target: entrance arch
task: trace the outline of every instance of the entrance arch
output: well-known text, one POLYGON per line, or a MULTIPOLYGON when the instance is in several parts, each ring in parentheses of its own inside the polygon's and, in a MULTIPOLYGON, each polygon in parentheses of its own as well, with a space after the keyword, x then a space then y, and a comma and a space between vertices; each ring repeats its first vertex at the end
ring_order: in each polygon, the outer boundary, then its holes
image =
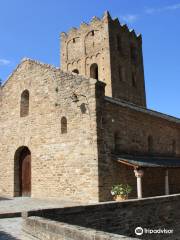
POLYGON ((20 147, 16 150, 14 160, 14 196, 23 196, 30 197, 31 195, 31 153, 27 146, 23 146, 21 147, 20 147))

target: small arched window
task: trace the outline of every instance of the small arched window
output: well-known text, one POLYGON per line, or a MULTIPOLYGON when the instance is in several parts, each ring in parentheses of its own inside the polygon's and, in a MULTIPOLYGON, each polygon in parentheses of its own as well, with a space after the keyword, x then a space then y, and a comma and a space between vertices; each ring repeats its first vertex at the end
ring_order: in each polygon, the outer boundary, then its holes
POLYGON ((132 62, 136 63, 137 59, 137 48, 136 47, 132 45, 130 48, 131 60, 132 62))
POLYGON ((120 53, 122 49, 122 41, 120 36, 117 36, 116 40, 117 42, 117 49, 120 53))
POLYGON ((120 66, 119 69, 119 80, 121 81, 125 81, 126 76, 125 69, 124 67, 120 66))
POLYGON ((90 77, 98 80, 98 65, 95 63, 93 63, 90 67, 90 77))
POLYGON ((175 155, 176 155, 176 141, 174 139, 172 142, 172 154, 175 155))
POLYGON ((87 112, 87 108, 85 103, 83 103, 80 105, 81 113, 84 114, 87 112))
POLYGON ((121 148, 120 146, 121 144, 121 140, 120 135, 117 131, 114 135, 114 150, 115 152, 119 152, 121 148))
POLYGON ((67 121, 66 117, 62 117, 61 120, 61 134, 66 134, 67 132, 67 121))
POLYGON ((136 75, 133 71, 132 74, 132 86, 136 88, 137 86, 136 79, 136 75))
POLYGON ((20 117, 24 117, 28 115, 29 113, 29 92, 28 90, 24 90, 21 95, 20 110, 20 117))
POLYGON ((78 74, 79 74, 79 70, 77 69, 75 69, 71 72, 78 74))
POLYGON ((148 136, 148 151, 149 153, 153 153, 153 137, 152 136, 148 136))

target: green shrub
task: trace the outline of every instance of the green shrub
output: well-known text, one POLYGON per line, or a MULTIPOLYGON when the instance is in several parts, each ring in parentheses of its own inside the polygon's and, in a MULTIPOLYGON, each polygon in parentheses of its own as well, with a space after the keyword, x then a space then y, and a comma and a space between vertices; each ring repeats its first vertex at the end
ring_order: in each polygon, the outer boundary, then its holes
POLYGON ((118 185, 114 185, 111 190, 111 194, 114 196, 120 195, 123 196, 128 196, 128 194, 132 191, 132 187, 130 185, 126 184, 116 184, 118 185))

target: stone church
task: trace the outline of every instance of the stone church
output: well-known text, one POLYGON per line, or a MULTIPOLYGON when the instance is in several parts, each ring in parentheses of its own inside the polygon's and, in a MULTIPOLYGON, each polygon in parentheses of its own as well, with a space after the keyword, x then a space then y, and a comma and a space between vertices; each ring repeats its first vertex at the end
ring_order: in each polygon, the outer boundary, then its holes
POLYGON ((6 196, 54 197, 83 202, 95 202, 113 200, 110 191, 113 184, 126 183, 132 186, 131 198, 180 193, 180 119, 173 117, 148 109, 146 103, 142 47, 142 37, 126 26, 121 24, 118 19, 112 19, 109 13, 105 12, 101 20, 95 16, 89 24, 82 23, 78 29, 73 28, 67 33, 61 33, 61 69, 29 59, 23 59, 0 89, 0 196, 6 196))

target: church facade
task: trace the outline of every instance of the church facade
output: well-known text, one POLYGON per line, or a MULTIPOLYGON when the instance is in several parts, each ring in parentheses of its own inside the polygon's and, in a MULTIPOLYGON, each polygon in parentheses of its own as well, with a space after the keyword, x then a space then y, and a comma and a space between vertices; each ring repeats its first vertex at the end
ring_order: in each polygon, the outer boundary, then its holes
POLYGON ((133 190, 130 197, 144 197, 180 193, 180 119, 147 109, 146 102, 141 35, 136 35, 135 31, 130 31, 126 25, 121 25, 117 19, 112 19, 107 11, 101 19, 94 17, 89 24, 82 23, 79 29, 72 28, 68 33, 61 33, 61 69, 29 59, 23 59, 5 83, 0 89, 0 195, 5 196, 55 197, 83 202, 95 202, 113 200, 110 191, 113 184, 124 183, 131 185, 133 190))

